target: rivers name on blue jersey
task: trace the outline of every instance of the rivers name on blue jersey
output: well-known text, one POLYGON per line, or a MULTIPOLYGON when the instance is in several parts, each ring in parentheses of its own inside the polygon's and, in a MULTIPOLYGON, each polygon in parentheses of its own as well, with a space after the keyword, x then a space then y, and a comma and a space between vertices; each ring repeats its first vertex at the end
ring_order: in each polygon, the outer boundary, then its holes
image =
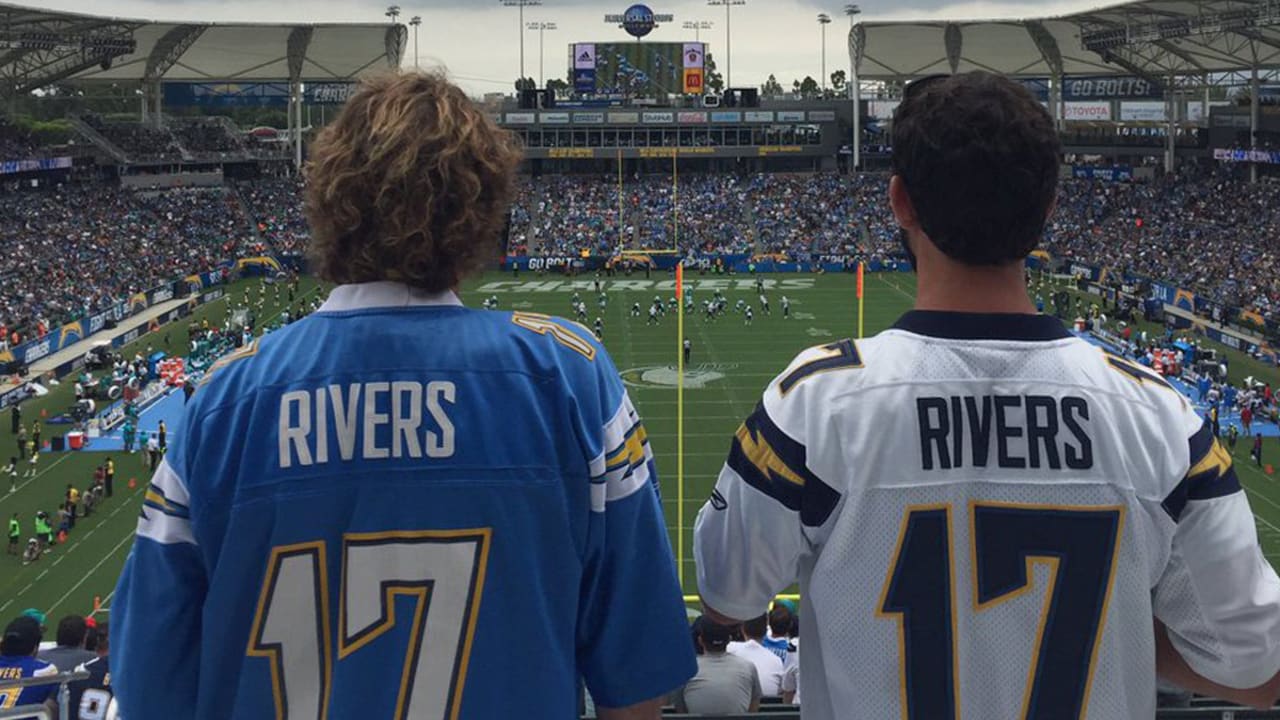
POLYGON ((600 705, 619 708, 662 695, 682 684, 696 671, 646 432, 603 347, 582 326, 541 315, 471 311, 449 293, 433 297, 390 282, 338 287, 318 313, 259 340, 218 364, 187 406, 184 424, 147 490, 136 541, 118 585, 112 610, 112 681, 123 717, 133 720, 192 718, 561 718, 575 716, 579 677, 600 705))
MULTIPOLYGON (((0 656, 0 681, 10 681, 28 678, 50 676, 58 674, 58 669, 49 663, 39 660, 32 656, 0 656)), ((46 701, 57 689, 57 684, 43 685, 0 691, 0 710, 29 705, 37 705, 46 701)))

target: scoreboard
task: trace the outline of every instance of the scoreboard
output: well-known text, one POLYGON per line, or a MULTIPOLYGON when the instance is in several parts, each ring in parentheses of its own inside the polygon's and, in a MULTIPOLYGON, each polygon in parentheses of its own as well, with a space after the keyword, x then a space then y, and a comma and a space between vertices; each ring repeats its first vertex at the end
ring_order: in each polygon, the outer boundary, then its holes
POLYGON ((575 92, 586 95, 636 97, 655 97, 671 95, 703 95, 706 90, 706 43, 672 43, 608 42, 604 43, 576 43, 569 46, 571 82, 575 92))

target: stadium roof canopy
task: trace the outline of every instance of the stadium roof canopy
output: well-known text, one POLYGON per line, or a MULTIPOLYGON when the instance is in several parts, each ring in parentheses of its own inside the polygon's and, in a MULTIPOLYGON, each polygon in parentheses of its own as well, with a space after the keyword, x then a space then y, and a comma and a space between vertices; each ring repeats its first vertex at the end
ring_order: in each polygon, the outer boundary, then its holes
POLYGON ((1154 79, 1195 76, 1205 79, 1215 74, 1280 68, 1280 0, 1140 0, 1058 17, 975 21, 863 22, 853 27, 848 43, 860 80, 901 80, 932 74, 984 70, 1017 77, 1050 77, 1068 75, 1136 75, 1154 79))
POLYGON ((178 22, 160 22, 58 12, 0 3, 0 77, 4 77, 4 92, 25 92, 60 81, 313 82, 346 80, 372 69, 400 65, 408 29, 398 24, 274 24, 178 22))

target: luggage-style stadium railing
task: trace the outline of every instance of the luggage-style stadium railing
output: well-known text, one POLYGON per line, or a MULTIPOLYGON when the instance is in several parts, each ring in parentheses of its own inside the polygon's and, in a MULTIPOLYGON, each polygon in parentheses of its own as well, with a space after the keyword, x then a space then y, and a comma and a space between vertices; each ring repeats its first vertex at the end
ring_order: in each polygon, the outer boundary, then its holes
MULTIPOLYGON (((69 694, 68 683, 88 679, 89 673, 85 671, 59 673, 55 675, 0 681, 0 693, 19 691, 24 688, 57 684, 59 688, 57 693, 58 717, 63 720, 73 717, 69 712, 69 694)), ((0 720, 7 720, 19 718, 35 718, 39 720, 52 720, 46 704, 16 707, 0 710, 0 720)))

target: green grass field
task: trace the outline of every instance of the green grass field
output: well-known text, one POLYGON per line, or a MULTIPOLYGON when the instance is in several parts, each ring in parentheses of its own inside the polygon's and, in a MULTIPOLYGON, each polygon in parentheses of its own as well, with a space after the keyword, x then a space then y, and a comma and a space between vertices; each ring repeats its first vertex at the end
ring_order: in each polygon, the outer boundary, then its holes
MULTIPOLYGON (((0 622, 31 606, 48 613, 52 625, 61 614, 91 612, 96 596, 106 605, 128 552, 149 475, 143 454, 67 452, 41 454, 38 474, 33 480, 19 476, 17 491, 8 494, 7 478, 0 478, 0 513, 6 524, 12 513, 18 513, 24 539, 34 535, 34 515, 43 508, 54 519, 68 482, 83 490, 91 483, 94 468, 110 455, 116 461, 115 497, 105 501, 91 517, 79 519, 67 542, 29 566, 23 566, 19 557, 0 555, 0 622), (128 488, 130 479, 136 480, 136 489, 128 488)), ((208 320, 211 325, 220 326, 228 314, 228 301, 220 300, 199 308, 195 314, 122 348, 126 358, 150 348, 181 354, 188 343, 187 322, 208 320)), ((30 433, 32 422, 40 419, 43 411, 50 418, 64 411, 74 400, 73 378, 68 378, 45 396, 22 404, 22 421, 30 433)), ((10 427, 9 409, 0 414, 0 462, 16 454, 16 442, 10 427)), ((277 304, 273 288, 267 288, 262 307, 254 310, 265 323, 277 317, 287 303, 287 294, 277 304)), ((261 280, 247 280, 229 287, 235 303, 242 303, 247 289, 252 304, 257 305, 261 280)), ((320 291, 315 281, 302 279, 297 297, 308 301, 320 291)), ((42 424, 42 442, 68 431, 71 426, 42 424)), ((21 462, 20 473, 25 473, 28 464, 21 462)))
MULTIPOLYGON (((769 317, 760 312, 752 277, 690 275, 698 305, 713 293, 709 282, 723 290, 731 309, 739 298, 757 307, 754 325, 746 328, 742 316, 735 313, 708 323, 700 311, 686 319, 686 333, 694 347, 686 389, 683 487, 677 471, 677 397, 673 382, 679 342, 675 317, 669 314, 658 327, 646 325, 647 308, 657 294, 665 300, 673 295, 673 281, 666 272, 607 280, 609 305, 600 312, 589 278, 577 280, 592 322, 598 315, 604 319, 605 341, 645 421, 658 462, 673 548, 682 548, 685 590, 695 592, 690 539, 693 520, 715 481, 737 426, 754 406, 767 383, 802 349, 857 334, 855 284, 852 275, 765 276, 766 281, 784 284, 768 291, 774 313, 769 317), (792 319, 781 318, 781 295, 792 300, 792 319), (646 317, 629 318, 632 303, 641 303, 646 317)), ((117 452, 116 494, 90 518, 80 520, 68 543, 26 568, 17 557, 0 556, 0 620, 31 606, 49 613, 51 622, 64 613, 89 613, 97 596, 107 604, 129 548, 147 474, 141 456, 123 457, 117 452), (129 478, 137 478, 137 489, 128 489, 129 478)), ((18 492, 0 496, 0 516, 18 512, 26 535, 31 535, 35 510, 53 511, 69 482, 85 488, 103 453, 44 454, 35 481, 20 480, 18 492)), ((493 274, 471 284, 463 294, 467 305, 478 307, 483 299, 496 294, 501 308, 570 316, 573 287, 564 277, 493 274)), ((1265 553, 1274 562, 1280 562, 1280 478, 1268 477, 1248 460, 1248 445, 1242 441, 1235 450, 1239 477, 1249 491, 1265 553)), ((914 277, 895 274, 868 277, 865 315, 866 331, 870 335, 889 326, 913 301, 914 277)), ((27 425, 45 409, 51 416, 71 403, 71 384, 62 384, 44 398, 23 405, 27 425)), ((1249 365, 1233 354, 1233 376, 1254 372, 1280 386, 1280 372, 1249 365)), ((0 453, 5 461, 15 448, 7 414, 0 416, 0 453)), ((225 301, 201 308, 194 318, 220 324, 228 308, 225 301)), ((186 341, 186 322, 167 328, 171 350, 180 350, 186 341)), ((256 303, 258 280, 234 286, 231 298, 240 303, 247 287, 256 303)), ((141 339, 136 347, 165 348, 164 331, 141 339)), ((280 309, 269 290, 260 317, 274 316, 280 309)), ((1280 441, 1268 440, 1268 460, 1280 460, 1280 441)), ((302 296, 318 291, 315 283, 303 280, 302 296)), ((43 431, 46 440, 67 428, 50 426, 43 431)))

